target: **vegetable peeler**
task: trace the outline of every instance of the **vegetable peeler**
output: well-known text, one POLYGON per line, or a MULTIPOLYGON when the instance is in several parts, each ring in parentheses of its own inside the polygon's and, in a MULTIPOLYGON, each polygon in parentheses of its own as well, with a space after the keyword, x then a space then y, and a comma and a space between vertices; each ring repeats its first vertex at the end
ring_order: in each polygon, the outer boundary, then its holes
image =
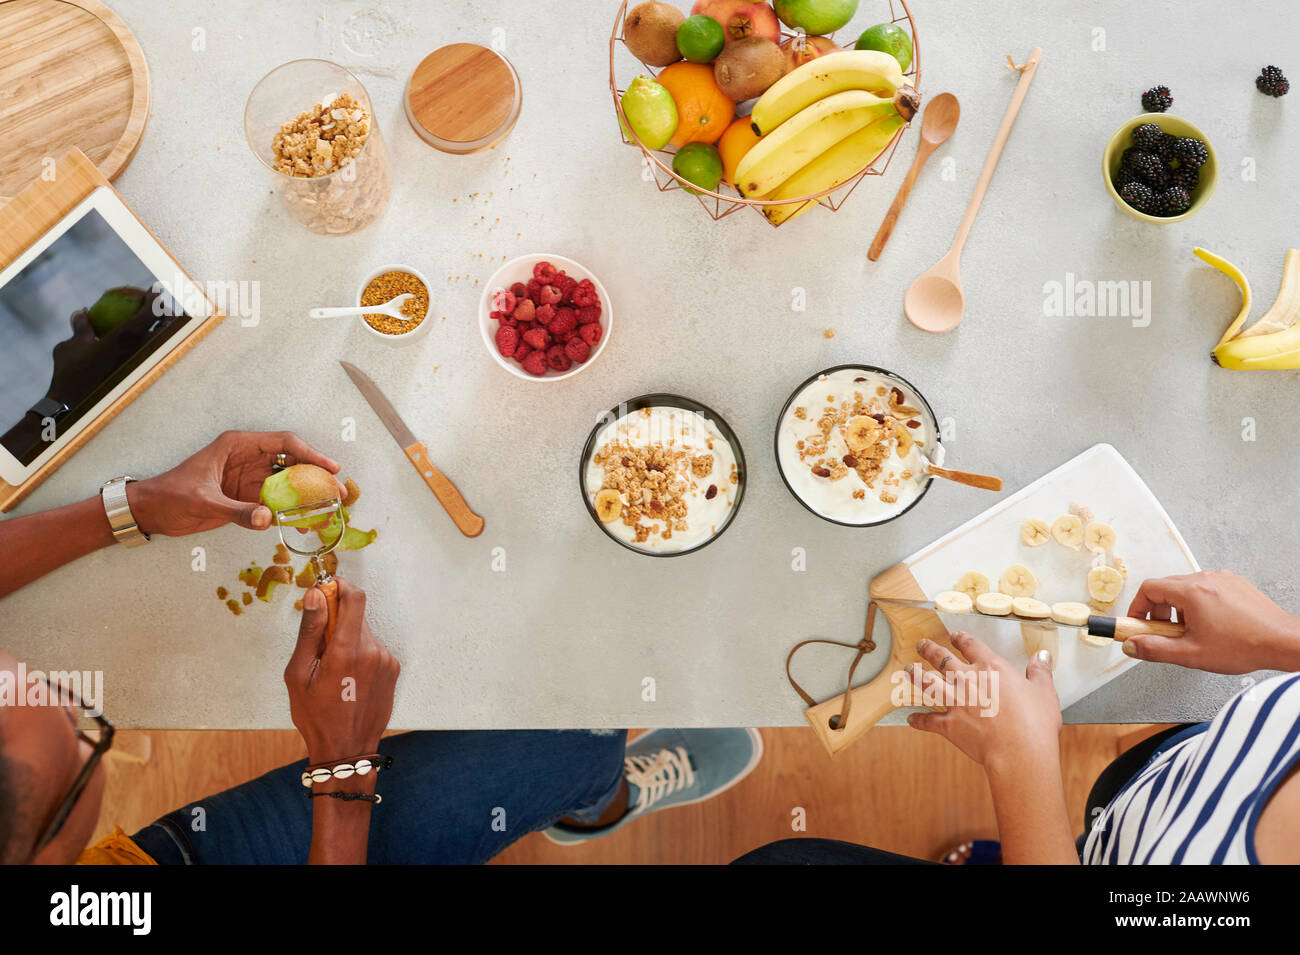
POLYGON ((315 586, 321 590, 326 600, 327 618, 325 634, 327 640, 332 635, 337 621, 338 601, 338 582, 321 564, 320 558, 333 551, 341 541, 346 531, 346 513, 340 498, 336 497, 310 504, 299 505, 274 512, 274 519, 282 544, 292 553, 309 558, 316 573, 315 586), (290 542, 290 538, 300 537, 297 533, 286 534, 286 527, 297 531, 303 529, 316 532, 320 543, 320 547, 305 549, 290 542))

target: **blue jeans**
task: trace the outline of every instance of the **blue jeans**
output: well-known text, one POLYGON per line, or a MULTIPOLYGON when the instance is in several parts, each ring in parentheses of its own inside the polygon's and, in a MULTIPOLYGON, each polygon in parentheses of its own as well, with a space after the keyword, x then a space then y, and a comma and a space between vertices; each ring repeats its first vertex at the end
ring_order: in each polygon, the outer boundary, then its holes
MULTIPOLYGON (((562 817, 594 822, 616 796, 623 771, 626 731, 430 731, 394 735, 381 741, 378 752, 393 757, 392 769, 379 773, 377 791, 384 801, 372 809, 367 862, 371 864, 479 864, 487 861, 524 835, 548 827, 562 817)), ((305 759, 175 811, 133 835, 132 840, 161 864, 306 864, 311 841, 312 803, 300 781, 305 759)))

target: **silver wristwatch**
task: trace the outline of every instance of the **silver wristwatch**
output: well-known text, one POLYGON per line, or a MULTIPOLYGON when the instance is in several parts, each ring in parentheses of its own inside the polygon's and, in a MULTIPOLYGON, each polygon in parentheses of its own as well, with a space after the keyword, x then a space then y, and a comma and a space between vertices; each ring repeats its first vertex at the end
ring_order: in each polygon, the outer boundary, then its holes
POLYGON ((101 485, 101 495, 106 514, 115 539, 120 543, 128 547, 140 546, 150 541, 149 535, 140 530, 130 509, 125 486, 135 479, 129 476, 120 476, 101 485))

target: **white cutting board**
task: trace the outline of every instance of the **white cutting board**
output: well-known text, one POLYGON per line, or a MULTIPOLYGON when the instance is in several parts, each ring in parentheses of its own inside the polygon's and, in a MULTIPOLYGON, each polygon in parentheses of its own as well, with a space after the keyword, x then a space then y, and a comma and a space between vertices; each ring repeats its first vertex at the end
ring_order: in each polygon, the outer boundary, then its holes
MULTIPOLYGON (((1110 615, 1123 616, 1143 579, 1199 571, 1198 563, 1166 512, 1144 482, 1113 446, 1099 443, 903 561, 928 598, 953 587, 958 578, 969 569, 985 573, 993 590, 1004 568, 1019 562, 1029 568, 1040 581, 1036 597, 1047 602, 1088 600, 1086 577, 1094 556, 1084 548, 1074 552, 1052 541, 1033 549, 1020 543, 1019 530, 1025 519, 1036 517, 1050 523, 1076 501, 1092 510, 1096 519, 1110 524, 1118 535, 1114 551, 1127 565, 1128 577, 1110 615)), ((1114 641, 1103 649, 1084 645, 1076 630, 1060 628, 1060 654, 1053 678, 1064 709, 1136 664, 1114 641)), ((944 623, 951 628, 958 624, 990 644, 998 653, 1024 667, 1028 661, 1018 622, 972 614, 959 617, 943 615, 944 623)))

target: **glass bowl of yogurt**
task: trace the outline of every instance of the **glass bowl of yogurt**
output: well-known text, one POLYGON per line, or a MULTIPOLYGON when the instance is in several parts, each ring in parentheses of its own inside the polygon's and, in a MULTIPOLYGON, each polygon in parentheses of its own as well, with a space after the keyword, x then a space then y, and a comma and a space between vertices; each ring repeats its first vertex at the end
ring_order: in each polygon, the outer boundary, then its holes
POLYGON ((734 520, 744 494, 746 482, 745 459, 736 435, 723 419, 705 405, 675 394, 648 394, 626 401, 602 415, 586 441, 580 460, 580 486, 587 511, 603 532, 628 549, 653 556, 668 557, 696 551, 719 537, 734 520))
POLYGON ((912 508, 926 494, 933 479, 925 470, 927 463, 943 464, 935 415, 922 395, 902 377, 878 367, 866 365, 838 365, 811 376, 792 392, 778 418, 775 437, 776 460, 784 483, 796 499, 818 517, 843 526, 871 526, 893 521, 912 508))

